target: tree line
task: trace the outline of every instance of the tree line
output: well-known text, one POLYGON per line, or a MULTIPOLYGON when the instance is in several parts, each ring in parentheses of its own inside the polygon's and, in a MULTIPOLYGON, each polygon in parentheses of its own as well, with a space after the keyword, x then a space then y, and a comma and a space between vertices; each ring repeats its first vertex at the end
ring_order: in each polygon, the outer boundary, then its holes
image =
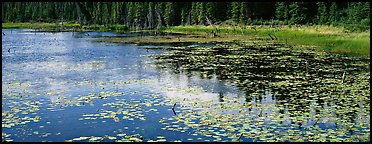
POLYGON ((369 26, 370 20, 370 2, 2 2, 2 22, 80 22, 81 25, 89 25, 93 24, 106 25, 119 24, 126 25, 132 28, 149 29, 158 28, 162 26, 193 25, 208 25, 219 24, 228 20, 235 24, 246 24, 244 25, 269 23, 282 24, 331 24, 335 25, 340 24, 355 24, 369 26))

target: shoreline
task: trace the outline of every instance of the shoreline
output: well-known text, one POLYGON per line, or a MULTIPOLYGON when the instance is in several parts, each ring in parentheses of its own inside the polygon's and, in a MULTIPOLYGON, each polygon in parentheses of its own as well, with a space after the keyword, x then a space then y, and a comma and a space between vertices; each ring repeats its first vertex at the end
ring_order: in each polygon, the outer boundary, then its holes
MULTIPOLYGON (((316 46, 321 51, 326 51, 340 53, 349 53, 353 55, 364 56, 370 56, 370 31, 360 32, 349 32, 343 27, 326 26, 322 25, 308 26, 293 26, 289 25, 272 27, 270 26, 255 25, 251 26, 206 26, 194 25, 192 26, 178 26, 162 27, 159 32, 166 33, 171 33, 187 35, 188 36, 160 36, 154 35, 135 37, 123 37, 105 38, 99 41, 122 43, 130 43, 145 44, 149 42, 152 43, 167 43, 190 42, 201 43, 216 42, 237 41, 249 39, 262 39, 276 41, 290 45, 297 45, 316 46), (199 36, 197 37, 189 37, 189 35, 194 36, 199 36)), ((59 24, 55 23, 2 23, 2 29, 17 29, 24 28, 37 29, 38 32, 68 32, 72 31, 89 32, 116 32, 120 33, 133 32, 146 32, 157 31, 155 30, 130 30, 126 25, 112 25, 108 26, 100 25, 96 25, 84 26, 80 28, 79 24, 66 23, 63 27, 59 24)))

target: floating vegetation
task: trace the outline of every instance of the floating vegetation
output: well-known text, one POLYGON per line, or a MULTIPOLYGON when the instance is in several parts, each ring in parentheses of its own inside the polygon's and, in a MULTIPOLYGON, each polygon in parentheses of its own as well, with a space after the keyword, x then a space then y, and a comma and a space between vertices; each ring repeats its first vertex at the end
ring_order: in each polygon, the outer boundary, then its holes
POLYGON ((142 142, 142 136, 139 134, 128 135, 124 134, 117 134, 117 136, 110 136, 106 135, 102 137, 90 136, 86 136, 75 138, 74 138, 71 140, 65 140, 65 142, 142 142))
POLYGON ((204 35, 187 35, 170 33, 166 33, 163 35, 144 35, 140 36, 122 37, 113 37, 96 40, 91 40, 94 42, 103 42, 120 43, 135 44, 141 46, 148 45, 165 46, 163 45, 180 46, 186 46, 194 44, 217 43, 229 41, 233 41, 241 39, 251 39, 255 38, 255 36, 249 35, 225 35, 221 37, 212 37, 204 35))
POLYGON ((229 79, 236 81, 230 85, 235 85, 245 92, 244 100, 228 99, 222 94, 222 99, 217 102, 210 101, 202 102, 198 100, 188 100, 186 106, 191 109, 182 111, 172 118, 164 118, 160 121, 165 124, 165 129, 173 131, 180 131, 184 128, 192 128, 196 131, 195 135, 202 135, 215 138, 216 141, 220 141, 222 136, 232 141, 236 140, 251 141, 369 141, 369 131, 370 125, 369 116, 369 59, 324 53, 316 53, 310 48, 299 48, 291 47, 278 43, 262 43, 258 42, 238 42, 206 47, 196 47, 180 49, 163 54, 152 56, 158 60, 159 68, 170 67, 176 73, 183 72, 190 75, 196 73, 203 77, 210 79, 215 74, 220 80, 229 79), (185 127, 172 127, 167 124, 178 123, 185 127))

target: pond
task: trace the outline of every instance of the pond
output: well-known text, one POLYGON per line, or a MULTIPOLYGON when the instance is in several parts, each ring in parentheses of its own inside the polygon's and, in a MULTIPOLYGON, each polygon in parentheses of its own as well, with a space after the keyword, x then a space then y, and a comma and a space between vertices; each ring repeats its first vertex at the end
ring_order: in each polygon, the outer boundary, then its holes
POLYGON ((24 29, 3 30, 2 47, 2 140, 9 141, 216 141, 370 141, 369 59, 322 53, 316 53, 310 50, 294 49, 275 43, 260 44, 255 43, 229 43, 213 45, 205 44, 179 47, 123 44, 117 43, 91 42, 102 37, 137 36, 133 34, 120 34, 104 32, 62 32, 56 33, 40 32, 24 29))

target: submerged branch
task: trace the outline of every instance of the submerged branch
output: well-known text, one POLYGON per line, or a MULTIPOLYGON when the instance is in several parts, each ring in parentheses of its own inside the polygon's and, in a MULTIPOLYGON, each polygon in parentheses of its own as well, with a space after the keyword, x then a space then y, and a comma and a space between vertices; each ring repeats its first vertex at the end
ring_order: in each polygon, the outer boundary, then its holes
POLYGON ((346 74, 344 70, 342 77, 342 82, 340 83, 344 83, 344 78, 345 80, 346 74))
POLYGON ((241 133, 241 134, 236 141, 239 141, 243 135, 243 133, 241 133))
POLYGON ((175 103, 172 108, 173 111, 176 105, 176 103, 175 103))
POLYGON ((174 109, 176 105, 176 103, 175 103, 172 108, 172 110, 174 114, 175 116, 176 114, 176 113, 174 109))

